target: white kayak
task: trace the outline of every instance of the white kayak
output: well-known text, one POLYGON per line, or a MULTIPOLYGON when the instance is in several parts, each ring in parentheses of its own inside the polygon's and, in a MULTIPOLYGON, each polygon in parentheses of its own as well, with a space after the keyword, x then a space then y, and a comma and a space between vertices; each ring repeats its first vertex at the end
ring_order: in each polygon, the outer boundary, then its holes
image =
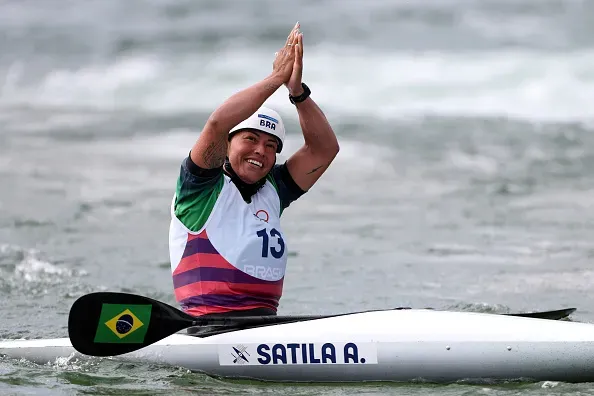
MULTIPOLYGON (((531 381, 549 380, 571 382, 594 382, 594 324, 549 320, 478 313, 410 309, 365 312, 300 322, 273 325, 219 334, 201 338, 178 333, 142 349, 114 358, 177 366, 223 378, 245 378, 272 381, 305 382, 412 381, 449 382, 464 380, 506 380, 519 379, 531 381)), ((52 362, 59 358, 84 357, 74 350, 68 338, 38 340, 7 340, 0 342, 0 354, 41 363, 52 362)))

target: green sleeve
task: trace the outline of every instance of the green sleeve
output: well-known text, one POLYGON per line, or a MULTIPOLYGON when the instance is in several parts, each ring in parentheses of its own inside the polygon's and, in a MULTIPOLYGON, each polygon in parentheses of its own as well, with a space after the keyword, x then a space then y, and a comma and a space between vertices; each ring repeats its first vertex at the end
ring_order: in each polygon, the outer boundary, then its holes
POLYGON ((222 168, 212 169, 201 169, 191 162, 191 160, 188 156, 182 163, 176 189, 176 196, 174 210, 175 216, 190 230, 196 232, 202 229, 213 209, 224 184, 224 178, 222 168))

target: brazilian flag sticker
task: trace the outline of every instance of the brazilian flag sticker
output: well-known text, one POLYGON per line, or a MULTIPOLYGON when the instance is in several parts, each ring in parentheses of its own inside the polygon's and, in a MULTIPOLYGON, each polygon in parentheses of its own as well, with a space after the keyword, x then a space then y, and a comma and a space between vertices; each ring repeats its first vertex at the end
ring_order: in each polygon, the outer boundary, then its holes
POLYGON ((150 321, 152 305, 137 305, 113 304, 103 303, 98 326, 94 341, 96 343, 143 343, 148 327, 150 321))

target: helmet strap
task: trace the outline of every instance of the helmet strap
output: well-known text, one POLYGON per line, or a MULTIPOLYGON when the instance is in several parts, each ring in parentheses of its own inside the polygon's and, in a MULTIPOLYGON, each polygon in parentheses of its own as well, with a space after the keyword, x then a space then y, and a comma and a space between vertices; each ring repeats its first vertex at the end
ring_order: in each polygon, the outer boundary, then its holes
POLYGON ((223 168, 225 172, 230 178, 237 188, 242 196, 242 197, 246 203, 251 203, 251 198, 265 185, 266 181, 266 176, 260 180, 254 183, 250 184, 243 181, 236 173, 233 169, 230 162, 227 156, 223 168))

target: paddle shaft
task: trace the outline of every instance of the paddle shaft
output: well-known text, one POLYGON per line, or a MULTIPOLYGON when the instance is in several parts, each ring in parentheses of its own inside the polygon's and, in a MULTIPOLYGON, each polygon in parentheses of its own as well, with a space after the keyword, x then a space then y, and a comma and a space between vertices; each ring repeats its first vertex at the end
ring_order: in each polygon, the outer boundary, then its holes
MULTIPOLYGON (((234 316, 223 317, 219 316, 215 317, 198 317, 187 327, 194 326, 227 326, 234 327, 239 325, 243 325, 247 326, 256 325, 264 326, 285 323, 297 322, 321 319, 352 314, 353 313, 341 313, 343 314, 321 315, 312 315, 268 316, 255 316, 233 317, 234 316)), ((561 310, 521 313, 506 313, 501 315, 510 316, 556 320, 565 318, 575 311, 575 307, 561 310)), ((394 310, 401 310, 409 308, 394 308, 394 310)), ((364 311, 368 313, 373 311, 364 311)))

